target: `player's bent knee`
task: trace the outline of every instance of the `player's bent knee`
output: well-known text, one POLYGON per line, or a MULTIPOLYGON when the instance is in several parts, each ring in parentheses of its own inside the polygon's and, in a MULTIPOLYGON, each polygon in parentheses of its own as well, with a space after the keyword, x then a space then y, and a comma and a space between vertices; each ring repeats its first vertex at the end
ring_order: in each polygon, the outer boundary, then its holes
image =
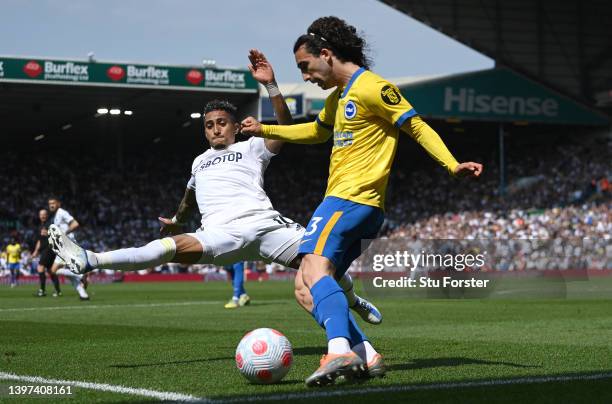
POLYGON ((301 256, 297 256, 299 257, 294 258, 289 265, 290 268, 299 269, 301 264, 302 257, 301 256))
POLYGON ((295 294, 296 300, 300 306, 304 308, 307 312, 312 312, 313 308, 313 301, 308 289, 308 288, 303 287, 305 288, 302 290, 295 290, 295 294))
POLYGON ((302 261, 300 267, 304 284, 309 288, 310 288, 325 276, 333 276, 335 272, 335 268, 332 262, 328 258, 312 254, 308 254, 302 257, 302 261))
POLYGON ((312 312, 313 306, 313 300, 309 290, 304 283, 302 279, 302 274, 300 270, 296 274, 295 283, 295 287, 294 292, 296 300, 303 308, 309 312, 312 312))
POLYGON ((201 260, 203 253, 203 247, 200 241, 194 237, 186 234, 183 234, 172 237, 176 246, 176 250, 175 255, 172 261, 187 264, 196 264, 201 260))

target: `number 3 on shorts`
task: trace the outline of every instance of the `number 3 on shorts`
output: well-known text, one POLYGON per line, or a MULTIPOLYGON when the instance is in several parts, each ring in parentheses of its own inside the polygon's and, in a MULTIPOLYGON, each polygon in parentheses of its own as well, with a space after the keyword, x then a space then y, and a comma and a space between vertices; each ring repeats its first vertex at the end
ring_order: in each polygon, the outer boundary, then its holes
POLYGON ((309 226, 311 226, 310 230, 306 229, 308 230, 304 233, 304 236, 308 236, 314 234, 317 230, 317 224, 324 218, 322 217, 318 217, 314 216, 316 217, 312 217, 311 222, 310 220, 309 226))

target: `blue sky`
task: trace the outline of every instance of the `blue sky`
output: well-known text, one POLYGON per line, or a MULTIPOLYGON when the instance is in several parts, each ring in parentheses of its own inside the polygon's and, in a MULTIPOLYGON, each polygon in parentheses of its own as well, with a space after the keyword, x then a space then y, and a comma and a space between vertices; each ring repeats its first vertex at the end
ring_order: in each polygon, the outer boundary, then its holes
POLYGON ((98 60, 197 65, 205 58, 215 59, 220 66, 247 66, 247 51, 254 46, 264 51, 274 66, 278 82, 295 82, 301 80, 291 50, 294 41, 315 18, 326 15, 336 15, 346 20, 364 33, 371 46, 375 72, 387 77, 453 73, 493 67, 492 60, 445 36, 376 0, 312 0, 308 2, 289 0, 225 0, 221 1, 191 0, 3 0, 0 16, 0 54, 86 59, 87 52, 93 51, 98 60))

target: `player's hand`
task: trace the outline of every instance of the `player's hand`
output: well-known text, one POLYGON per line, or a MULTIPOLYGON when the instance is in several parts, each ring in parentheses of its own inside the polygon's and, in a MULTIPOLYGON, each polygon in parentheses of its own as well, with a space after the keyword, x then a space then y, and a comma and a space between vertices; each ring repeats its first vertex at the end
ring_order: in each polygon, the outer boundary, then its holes
POLYGON ((271 64, 267 60, 263 53, 256 49, 251 49, 248 56, 250 63, 248 67, 251 73, 255 80, 264 85, 275 82, 275 78, 273 70, 271 64))
POLYGON ((176 235, 183 233, 182 224, 178 223, 174 223, 171 219, 161 217, 157 217, 161 224, 160 232, 161 236, 176 235))
POLYGON ((261 136, 262 132, 262 127, 261 123, 256 120, 256 119, 252 117, 248 117, 241 122, 241 128, 240 130, 242 134, 257 136, 261 136))
POLYGON ((456 167, 454 171, 454 175, 458 177, 466 177, 475 178, 479 177, 483 170, 482 164, 473 162, 464 162, 466 163, 461 163, 456 167))

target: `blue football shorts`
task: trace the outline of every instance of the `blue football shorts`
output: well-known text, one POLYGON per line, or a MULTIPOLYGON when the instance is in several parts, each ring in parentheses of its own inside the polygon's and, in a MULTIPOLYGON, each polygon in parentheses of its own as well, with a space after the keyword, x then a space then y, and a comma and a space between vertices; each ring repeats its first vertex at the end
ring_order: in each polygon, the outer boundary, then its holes
POLYGON ((318 207, 309 222, 301 241, 299 249, 299 255, 314 254, 328 258, 334 265, 336 269, 335 275, 336 279, 340 279, 354 260, 362 253, 362 241, 374 239, 383 224, 384 214, 380 208, 357 203, 337 197, 327 196, 318 207))

